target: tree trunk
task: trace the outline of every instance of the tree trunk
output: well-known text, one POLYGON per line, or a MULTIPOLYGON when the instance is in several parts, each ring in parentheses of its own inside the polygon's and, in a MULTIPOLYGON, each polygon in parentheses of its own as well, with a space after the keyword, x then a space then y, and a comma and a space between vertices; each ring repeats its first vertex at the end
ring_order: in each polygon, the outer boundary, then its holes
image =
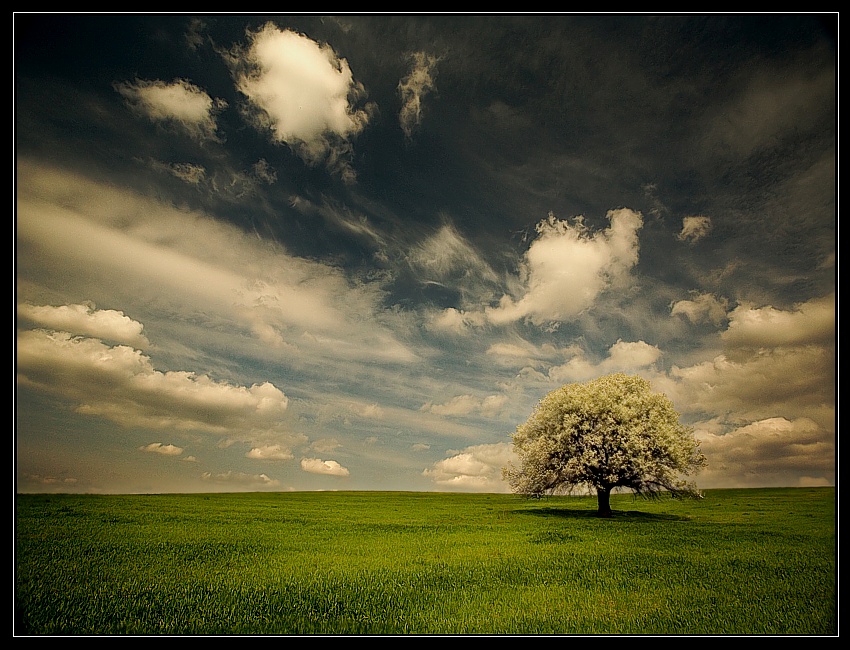
POLYGON ((610 506, 610 488, 597 488, 598 508, 597 513, 599 517, 612 517, 612 512, 610 506))

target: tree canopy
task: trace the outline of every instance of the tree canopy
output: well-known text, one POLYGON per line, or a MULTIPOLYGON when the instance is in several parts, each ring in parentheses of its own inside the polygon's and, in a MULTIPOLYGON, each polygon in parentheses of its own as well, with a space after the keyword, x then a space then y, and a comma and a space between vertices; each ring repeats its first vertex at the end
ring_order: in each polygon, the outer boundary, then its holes
POLYGON ((584 488, 595 490, 598 497, 598 515, 611 516, 609 499, 612 489, 629 489, 642 496, 653 496, 666 491, 673 497, 700 496, 696 486, 685 478, 706 464, 691 428, 683 425, 672 403, 663 393, 653 392, 648 381, 640 377, 618 373, 579 383, 567 384, 549 393, 541 399, 527 421, 518 427, 512 438, 519 465, 510 464, 503 469, 503 475, 515 493, 536 497, 584 488))

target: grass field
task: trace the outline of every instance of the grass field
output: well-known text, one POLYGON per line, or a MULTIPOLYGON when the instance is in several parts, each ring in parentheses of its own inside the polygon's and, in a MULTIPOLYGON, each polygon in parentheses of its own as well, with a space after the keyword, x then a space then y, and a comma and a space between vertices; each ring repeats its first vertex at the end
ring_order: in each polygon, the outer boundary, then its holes
POLYGON ((422 493, 326 492, 182 495, 17 495, 16 500, 16 635, 189 635, 520 634, 837 635, 837 580, 835 489, 710 490, 702 501, 637 500, 627 495, 612 496, 613 518, 596 518, 594 497, 558 497, 530 502, 511 495, 422 493))

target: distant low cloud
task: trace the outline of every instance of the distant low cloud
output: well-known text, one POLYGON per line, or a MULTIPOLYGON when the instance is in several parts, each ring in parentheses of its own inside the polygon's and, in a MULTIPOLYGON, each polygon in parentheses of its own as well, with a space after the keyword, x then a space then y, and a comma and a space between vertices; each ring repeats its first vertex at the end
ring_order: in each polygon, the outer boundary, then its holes
POLYGON ((184 450, 181 448, 171 444, 164 444, 156 442, 158 443, 151 443, 140 448, 140 450, 147 452, 155 453, 168 456, 178 456, 182 454, 184 450))
POLYGON ((508 492, 508 488, 501 477, 501 469, 515 458, 511 443, 501 443, 470 446, 436 463, 430 468, 424 470, 423 475, 431 480, 438 488, 451 491, 508 492))
POLYGON ((504 295, 498 306, 486 310, 487 318, 495 324, 505 324, 526 319, 538 325, 553 321, 569 321, 593 305, 595 299, 613 283, 624 279, 637 262, 639 248, 638 233, 643 223, 641 214, 625 208, 609 212, 610 228, 600 232, 591 232, 580 217, 571 222, 556 219, 553 215, 538 224, 537 237, 530 246, 521 263, 517 295, 504 295))
POLYGON ((727 414, 738 423, 753 422, 778 417, 793 419, 804 417, 818 424, 826 436, 833 435, 835 423, 835 313, 834 294, 797 305, 789 310, 740 306, 729 314, 729 327, 720 335, 725 349, 711 359, 686 367, 673 366, 669 373, 671 383, 664 388, 684 410, 692 414, 727 414))
POLYGON ((143 325, 127 316, 123 312, 114 310, 98 310, 93 304, 73 304, 56 306, 24 304, 18 304, 17 315, 39 326, 55 330, 64 331, 77 335, 83 335, 143 348, 151 344, 143 333, 143 325))
POLYGON ((497 417, 508 401, 508 397, 504 395, 490 395, 483 398, 479 398, 472 395, 458 395, 442 404, 427 403, 422 406, 421 410, 444 416, 466 416, 474 414, 486 417, 497 417))
POLYGON ((266 474, 249 474, 245 473, 229 471, 215 474, 210 472, 206 472, 201 475, 201 479, 206 482, 213 483, 233 490, 276 489, 280 487, 280 481, 272 479, 266 474))
POLYGON ((160 430, 191 430, 244 435, 245 431, 274 429, 287 408, 288 398, 270 382, 245 386, 236 386, 191 372, 155 370, 148 356, 128 346, 122 345, 111 347, 96 339, 73 336, 65 332, 30 330, 17 333, 17 380, 19 384, 57 395, 76 403, 76 411, 81 414, 102 417, 126 427, 144 426, 160 430))
POLYGON ((815 422, 807 418, 788 419, 784 417, 774 417, 756 421, 723 434, 701 431, 698 424, 696 436, 709 462, 707 467, 701 474, 700 480, 703 485, 729 485, 730 479, 736 481, 739 487, 835 485, 835 452, 834 439, 823 431, 815 422), (807 476, 803 483, 797 478, 801 473, 807 476))
POLYGON ((434 75, 438 58, 423 52, 416 52, 409 55, 413 66, 408 75, 398 83, 398 90, 402 105, 399 115, 399 120, 401 127, 407 138, 411 138, 415 130, 421 124, 422 114, 422 103, 426 95, 434 90, 434 75))
POLYGON ((158 80, 137 80, 133 82, 116 83, 114 87, 118 91, 133 110, 154 122, 162 122, 176 125, 198 141, 210 140, 218 141, 216 120, 217 114, 226 108, 227 104, 224 100, 211 98, 204 90, 186 80, 178 79, 171 83, 158 80))
POLYGON ((311 443, 310 448, 312 451, 320 453, 329 453, 334 451, 341 447, 341 443, 335 438, 322 438, 311 443))
POLYGON ((372 419, 379 419, 384 418, 385 410, 376 403, 360 403, 352 402, 349 406, 350 411, 361 418, 372 419))
POLYGON ((341 466, 337 461, 329 460, 325 461, 317 458, 305 458, 301 460, 301 467, 305 472, 318 474, 344 477, 349 475, 349 470, 341 466))
POLYGON ((712 228, 712 222, 709 217, 701 216, 688 216, 683 219, 683 226, 677 237, 680 241, 686 241, 693 243, 703 238, 708 235, 712 228))
POLYGON ((252 448, 246 455, 247 458, 258 460, 291 460, 294 456, 290 449, 279 444, 271 444, 252 448))
POLYGON ((227 55, 233 70, 237 88, 248 100, 248 117, 257 126, 270 133, 273 141, 286 144, 307 163, 313 165, 323 162, 349 179, 352 173, 346 159, 350 152, 352 139, 360 133, 369 122, 370 114, 366 108, 357 108, 357 103, 366 96, 364 86, 355 80, 347 60, 337 56, 331 47, 289 30, 282 30, 270 22, 251 34, 248 48, 236 48, 227 55))

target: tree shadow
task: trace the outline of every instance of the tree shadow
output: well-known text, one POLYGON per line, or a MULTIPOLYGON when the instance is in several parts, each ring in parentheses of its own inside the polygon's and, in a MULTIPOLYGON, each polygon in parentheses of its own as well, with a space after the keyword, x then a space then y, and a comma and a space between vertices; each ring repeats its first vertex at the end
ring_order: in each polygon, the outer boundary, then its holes
POLYGON ((532 509, 515 509, 515 513, 550 518, 577 519, 587 519, 632 521, 639 522, 644 521, 648 522, 657 521, 686 521, 688 517, 663 513, 652 513, 630 510, 626 511, 614 509, 609 517, 600 517, 595 510, 583 509, 573 509, 553 507, 544 507, 532 509))

